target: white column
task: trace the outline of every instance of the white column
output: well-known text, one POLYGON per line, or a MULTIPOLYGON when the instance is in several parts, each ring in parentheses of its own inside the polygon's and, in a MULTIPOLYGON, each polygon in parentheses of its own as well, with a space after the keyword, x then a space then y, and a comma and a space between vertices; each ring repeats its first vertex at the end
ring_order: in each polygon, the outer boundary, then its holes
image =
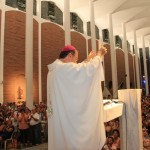
POLYGON ((134 32, 134 42, 135 54, 135 58, 136 72, 136 78, 137 88, 140 88, 140 78, 139 65, 139 58, 137 44, 136 31, 135 29, 134 32))
POLYGON ((134 89, 136 86, 136 77, 135 64, 135 54, 132 55, 133 63, 133 67, 134 79, 134 89))
POLYGON ((87 22, 83 22, 84 35, 87 35, 85 36, 86 42, 86 55, 88 58, 88 52, 89 54, 88 49, 88 43, 87 30, 87 22))
POLYGON ((95 28, 95 21, 94 8, 94 1, 92 0, 90 0, 90 22, 91 36, 91 40, 92 50, 96 50, 96 41, 95 28))
POLYGON ((27 0, 26 3, 26 29, 25 42, 26 40, 25 45, 25 67, 26 83, 26 104, 28 108, 29 106, 29 109, 32 109, 33 105, 33 0, 27 0))
POLYGON ((1 18, 1 33, 0 42, 1 40, 0 45, 0 103, 3 103, 4 99, 3 86, 4 80, 3 76, 4 72, 4 38, 5 24, 5 0, 1 0, 0 4, 1 2, 1 11, 2 9, 1 13, 2 11, 1 18))
POLYGON ((130 80, 129 67, 128 53, 127 46, 126 33, 126 26, 124 22, 123 25, 123 47, 125 59, 125 71, 127 76, 126 77, 126 86, 128 90, 130 87, 130 80))
POLYGON ((117 96, 117 91, 116 93, 118 86, 117 73, 116 58, 116 51, 114 47, 114 42, 113 27, 112 18, 112 14, 109 14, 108 18, 109 16, 109 34, 110 46, 111 50, 110 48, 111 56, 111 61, 112 75, 112 79, 113 93, 114 98, 118 97, 117 96))
POLYGON ((142 48, 143 52, 143 58, 144 68, 145 82, 146 95, 150 94, 149 93, 148 82, 148 77, 147 68, 146 55, 145 43, 144 36, 142 36, 142 40, 143 50, 142 48))
POLYGON ((88 36, 87 35, 87 22, 84 21, 83 23, 83 27, 84 35, 88 36))
POLYGON ((88 38, 86 38, 86 56, 87 58, 89 54, 88 47, 88 38))
POLYGON ((38 73, 39 77, 39 102, 43 101, 42 100, 42 87, 41 82, 42 84, 42 80, 41 73, 42 75, 41 70, 41 0, 37 0, 37 13, 39 26, 38 29, 38 65, 39 75, 38 73))
POLYGON ((64 24, 65 36, 65 45, 70 45, 71 44, 71 40, 70 25, 70 0, 64 0, 64 18, 63 16, 64 20, 64 24))
POLYGON ((102 29, 100 27, 99 30, 100 39, 102 42, 103 37, 102 33, 102 29))

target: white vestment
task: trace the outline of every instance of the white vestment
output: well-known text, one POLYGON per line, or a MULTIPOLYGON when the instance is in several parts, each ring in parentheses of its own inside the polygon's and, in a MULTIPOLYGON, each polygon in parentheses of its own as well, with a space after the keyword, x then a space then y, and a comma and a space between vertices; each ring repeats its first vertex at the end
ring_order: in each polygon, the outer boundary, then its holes
POLYGON ((97 56, 90 61, 86 63, 81 63, 77 64, 73 63, 63 63, 62 61, 58 60, 48 66, 49 70, 47 80, 47 99, 48 111, 52 109, 52 114, 48 118, 48 150, 100 150, 104 144, 106 139, 105 136, 105 131, 103 119, 103 107, 101 86, 101 82, 104 77, 102 63, 100 58, 101 57, 97 56))

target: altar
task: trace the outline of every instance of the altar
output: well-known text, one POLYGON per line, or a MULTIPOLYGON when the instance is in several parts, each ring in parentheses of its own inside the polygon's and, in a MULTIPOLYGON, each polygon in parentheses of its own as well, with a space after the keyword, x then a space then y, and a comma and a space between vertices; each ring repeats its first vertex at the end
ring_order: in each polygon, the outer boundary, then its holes
POLYGON ((104 122, 107 122, 114 119, 119 117, 122 116, 123 108, 123 103, 121 103, 117 100, 116 99, 112 100, 103 100, 104 108, 104 122))
POLYGON ((107 122, 114 119, 119 117, 120 123, 120 128, 121 146, 121 150, 142 150, 143 148, 142 129, 141 107, 141 89, 126 89, 122 90, 118 90, 118 99, 109 100, 105 100, 103 101, 104 107, 104 122, 107 122))

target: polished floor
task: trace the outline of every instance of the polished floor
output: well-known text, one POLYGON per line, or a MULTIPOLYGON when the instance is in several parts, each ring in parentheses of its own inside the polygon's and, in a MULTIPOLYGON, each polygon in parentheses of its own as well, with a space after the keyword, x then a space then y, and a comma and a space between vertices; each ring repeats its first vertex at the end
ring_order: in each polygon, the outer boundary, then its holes
POLYGON ((22 149, 25 150, 48 150, 48 143, 42 143, 44 144, 40 144, 40 145, 27 148, 22 149))

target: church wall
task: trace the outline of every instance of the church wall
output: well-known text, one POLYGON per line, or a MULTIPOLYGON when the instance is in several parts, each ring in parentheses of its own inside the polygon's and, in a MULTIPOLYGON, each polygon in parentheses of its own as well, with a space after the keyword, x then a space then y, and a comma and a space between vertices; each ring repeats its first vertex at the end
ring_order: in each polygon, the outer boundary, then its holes
POLYGON ((62 28, 55 24, 51 23, 43 23, 41 26, 42 30, 41 39, 42 39, 41 44, 41 51, 42 74, 42 100, 45 101, 47 100, 47 76, 48 70, 47 65, 53 62, 59 56, 60 50, 65 44, 65 37, 64 30, 62 28))
POLYGON ((92 49, 91 39, 88 39, 88 54, 92 49))
MULTIPOLYGON (((7 11, 6 14, 5 30, 4 45, 4 102, 10 102, 14 101, 18 102, 19 101, 25 100, 26 91, 25 84, 26 86, 25 75, 25 13, 17 11, 7 11), (20 86, 22 95, 21 100, 18 96, 19 88, 20 86)), ((34 61, 33 62, 33 84, 34 82, 33 89, 33 98, 34 102, 38 102, 39 98, 38 93, 39 88, 38 85, 38 24, 34 19, 34 32, 33 36, 34 40, 33 45, 33 57, 34 61)))
MULTIPOLYGON (((18 89, 20 85, 23 92, 23 99, 25 99, 26 92, 25 89, 25 13, 17 11, 6 11, 6 19, 4 45, 4 102, 18 101, 18 89)), ((43 23, 42 26, 41 42, 42 50, 41 48, 42 54, 41 52, 42 64, 42 100, 46 102, 47 96, 46 89, 47 71, 48 73, 47 65, 53 62, 58 57, 60 50, 65 44, 65 34, 63 29, 58 25, 54 23, 43 23)), ((34 24, 33 45, 34 52, 33 53, 33 66, 34 64, 33 71, 33 98, 34 102, 39 102, 39 90, 38 71, 39 73, 38 66, 38 22, 34 20, 34 24)), ((71 34, 71 44, 75 46, 79 51, 79 62, 83 61, 86 57, 86 40, 84 36, 78 32, 72 31, 71 34)), ((110 46, 106 43, 105 46, 109 52, 105 56, 104 60, 105 64, 105 78, 108 89, 111 93, 112 87, 112 83, 109 82, 112 81, 111 59, 110 52, 110 46)), ((123 77, 125 74, 125 68, 124 53, 120 50, 116 51, 117 60, 117 64, 118 84, 122 81, 123 77)), ((134 83, 133 67, 132 66, 133 60, 129 54, 130 77, 132 81, 130 82, 134 83)), ((91 51, 91 39, 88 39, 88 50, 91 51)), ((99 45, 99 41, 97 39, 96 44, 97 50, 99 45)), ((0 18, 1 16, 1 9, 0 11, 0 18)), ((1 18, 0 20, 0 26, 1 24, 1 18)))
POLYGON ((112 94, 112 75, 111 62, 111 58, 110 45, 108 44, 103 45, 107 48, 107 53, 104 57, 104 61, 105 73, 105 82, 108 89, 112 94))
POLYGON ((129 63, 129 68, 130 82, 130 88, 132 88, 130 89, 135 88, 134 81, 134 73, 135 75, 134 71, 133 62, 134 58, 131 53, 128 53, 129 63))
MULTIPOLYGON (((138 65, 139 70, 140 82, 140 87, 141 85, 141 70, 140 63, 140 59, 138 57, 138 61, 139 67, 138 65)), ((135 73, 136 75, 136 60, 134 55, 134 63, 135 69, 135 73)), ((135 74, 135 78, 136 82, 137 82, 137 77, 135 74)), ((135 87, 137 88, 137 83, 136 83, 135 87)))
POLYGON ((142 78, 141 67, 140 58, 138 58, 139 67, 139 71, 140 83, 140 88, 142 85, 141 84, 142 78))
MULTIPOLYGON (((92 49, 91 39, 88 39, 88 51, 89 53, 92 49)), ((96 40, 96 52, 99 48, 99 42, 100 41, 96 40)))
MULTIPOLYGON (((0 11, 0 30, 1 28, 1 9, 0 11)), ((0 31, 0 37, 1 35, 1 29, 0 31)), ((0 39, 1 40, 1 37, 0 39)), ((0 42, 1 42, 2 41, 0 41, 0 42)))
POLYGON ((135 68, 134 66, 135 70, 135 87, 137 87, 137 83, 136 70, 136 63, 135 56, 133 57, 134 61, 134 64, 135 68))
POLYGON ((99 42, 100 41, 96 40, 96 49, 98 52, 99 48, 99 42))
POLYGON ((19 86, 20 86, 23 91, 22 95, 22 99, 25 99, 25 13, 14 11, 7 11, 6 14, 5 27, 4 46, 4 102, 8 102, 17 101, 18 97, 18 93, 17 93, 19 86))
POLYGON ((39 101, 39 73, 38 62, 39 64, 38 57, 39 57, 38 52, 38 27, 39 25, 37 21, 35 20, 33 20, 33 98, 34 102, 38 103, 39 101))
POLYGON ((86 59, 86 40, 80 33, 76 32, 72 31, 74 32, 71 32, 71 44, 76 47, 79 53, 79 57, 78 62, 81 62, 86 59))
MULTIPOLYGON (((118 49, 116 49, 116 56, 117 70, 118 83, 118 87, 121 83, 122 82, 124 82, 124 84, 122 88, 125 89, 126 87, 126 80, 125 73, 126 75, 125 70, 125 63, 124 52, 122 50, 118 49)), ((118 88, 120 88, 119 86, 118 88)))

